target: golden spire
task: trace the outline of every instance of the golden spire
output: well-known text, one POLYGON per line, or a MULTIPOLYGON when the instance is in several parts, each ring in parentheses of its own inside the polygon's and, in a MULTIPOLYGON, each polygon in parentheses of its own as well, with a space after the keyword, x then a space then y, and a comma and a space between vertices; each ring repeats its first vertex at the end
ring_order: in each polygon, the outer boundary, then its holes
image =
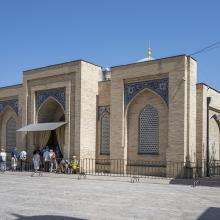
POLYGON ((152 56, 151 58, 152 51, 150 47, 149 46, 147 53, 147 60, 151 60, 152 56))
POLYGON ((152 53, 152 51, 150 47, 150 42, 149 40, 149 45, 147 53, 147 59, 148 61, 152 59, 151 55, 152 53))

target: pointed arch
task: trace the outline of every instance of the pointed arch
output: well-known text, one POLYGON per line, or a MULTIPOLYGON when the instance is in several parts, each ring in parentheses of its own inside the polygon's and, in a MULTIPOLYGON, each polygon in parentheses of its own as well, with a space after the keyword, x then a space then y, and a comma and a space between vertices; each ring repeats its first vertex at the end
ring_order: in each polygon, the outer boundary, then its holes
POLYGON ((39 106, 36 116, 36 121, 39 123, 52 122, 65 121, 65 111, 62 105, 54 98, 50 96, 39 106))
POLYGON ((148 88, 145 88, 140 91, 132 98, 130 100, 127 104, 125 110, 125 117, 126 117, 130 106, 136 99, 138 97, 142 94, 146 92, 148 92, 152 93, 156 97, 163 103, 164 107, 168 109, 168 106, 166 102, 159 94, 152 90, 148 88))
POLYGON ((168 78, 164 78, 160 79, 157 79, 145 81, 140 81, 126 84, 125 87, 125 104, 126 104, 137 94, 142 90, 146 88, 147 88, 153 91, 159 95, 160 95, 160 97, 164 99, 167 104, 168 104, 168 86, 169 82, 168 78))
POLYGON ((13 107, 12 109, 12 107, 8 105, 4 107, 4 108, 0 113, 0 117, 4 117, 6 113, 7 114, 9 112, 11 112, 14 116, 15 114, 17 118, 17 113, 13 107))
POLYGON ((9 118, 6 124, 6 152, 11 152, 15 147, 16 149, 16 134, 17 126, 16 121, 13 116, 10 118, 9 118))
POLYGON ((145 88, 133 97, 126 107, 125 112, 125 139, 124 141, 127 152, 127 156, 128 160, 140 160, 153 161, 157 160, 164 161, 166 158, 166 151, 168 143, 168 108, 167 104, 162 97, 155 92, 148 88, 145 88))
POLYGON ((17 114, 14 109, 10 106, 8 106, 1 112, 0 117, 0 132, 1 146, 4 147, 7 152, 10 152, 12 148, 16 148, 17 142, 17 136, 16 132, 18 124, 18 118, 17 114))
POLYGON ((0 114, 5 111, 5 109, 9 108, 8 107, 15 111, 18 116, 18 100, 16 99, 10 99, 8 100, 0 100, 0 114))
POLYGON ((63 107, 65 110, 65 88, 53 88, 55 89, 42 90, 36 91, 35 96, 35 101, 36 109, 38 110, 41 104, 50 97, 52 97, 60 103, 63 107))

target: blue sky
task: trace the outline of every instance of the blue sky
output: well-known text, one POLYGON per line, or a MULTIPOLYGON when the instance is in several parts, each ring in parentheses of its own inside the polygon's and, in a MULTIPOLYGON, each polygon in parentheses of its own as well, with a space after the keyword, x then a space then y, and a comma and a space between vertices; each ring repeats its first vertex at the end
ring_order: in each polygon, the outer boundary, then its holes
MULTIPOLYGON (((73 60, 82 58, 102 66, 106 67, 129 63, 133 62, 146 56, 146 51, 148 47, 148 41, 151 40, 151 47, 153 51, 153 57, 159 58, 181 54, 190 54, 217 41, 220 41, 220 1, 216 0, 209 1, 191 0, 177 1, 179 0, 108 0, 18 0, 0 0, 0 86, 5 86, 20 83, 22 82, 22 71, 25 70, 73 60)), ((205 82, 216 89, 220 90, 220 48, 199 54, 194 57, 198 62, 198 82, 205 82)))

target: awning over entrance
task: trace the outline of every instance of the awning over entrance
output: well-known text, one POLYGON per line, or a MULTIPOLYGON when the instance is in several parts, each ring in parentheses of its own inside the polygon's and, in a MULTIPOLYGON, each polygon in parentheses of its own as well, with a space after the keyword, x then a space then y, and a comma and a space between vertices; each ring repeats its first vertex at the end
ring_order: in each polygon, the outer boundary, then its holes
POLYGON ((54 130, 62 126, 68 122, 52 122, 50 123, 45 123, 31 124, 17 130, 18 131, 49 131, 54 130))

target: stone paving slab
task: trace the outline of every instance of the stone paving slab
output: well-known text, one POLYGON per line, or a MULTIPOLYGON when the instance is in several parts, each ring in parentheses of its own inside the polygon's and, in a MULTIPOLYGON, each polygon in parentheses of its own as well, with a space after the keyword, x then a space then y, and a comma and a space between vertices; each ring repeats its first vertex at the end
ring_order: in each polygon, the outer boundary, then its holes
POLYGON ((117 219, 128 220, 126 219, 173 220, 211 220, 220 219, 220 188, 200 186, 194 188, 187 185, 173 185, 169 184, 170 179, 153 179, 147 178, 139 182, 131 183, 130 178, 124 177, 113 177, 87 176, 87 179, 82 179, 78 180, 76 176, 68 175, 64 176, 55 174, 45 174, 41 177, 30 177, 30 173, 6 173, 0 175, 0 220, 19 220, 23 219, 30 220, 50 220, 59 219, 63 220, 80 219, 117 219))

